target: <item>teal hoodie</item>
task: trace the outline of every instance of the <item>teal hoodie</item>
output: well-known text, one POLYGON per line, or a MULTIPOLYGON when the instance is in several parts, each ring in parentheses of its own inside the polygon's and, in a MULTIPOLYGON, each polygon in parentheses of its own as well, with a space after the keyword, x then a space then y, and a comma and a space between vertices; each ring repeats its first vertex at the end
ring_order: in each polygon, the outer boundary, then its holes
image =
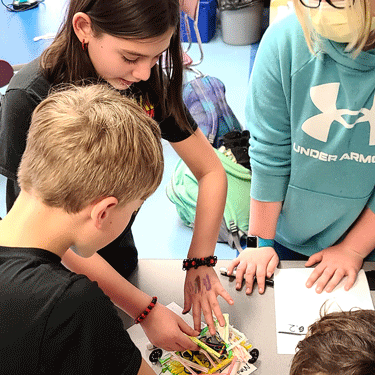
MULTIPOLYGON (((271 202, 284 201, 277 227, 276 241, 291 249, 309 256, 342 240, 351 226, 367 206, 375 213, 375 51, 362 52, 355 60, 345 50, 345 45, 323 39, 324 52, 315 56, 308 50, 301 27, 294 13, 269 27, 261 41, 252 72, 246 106, 247 126, 251 133, 250 152, 252 171, 251 195, 255 200, 271 202)), ((375 261, 375 251, 369 257, 375 261)))

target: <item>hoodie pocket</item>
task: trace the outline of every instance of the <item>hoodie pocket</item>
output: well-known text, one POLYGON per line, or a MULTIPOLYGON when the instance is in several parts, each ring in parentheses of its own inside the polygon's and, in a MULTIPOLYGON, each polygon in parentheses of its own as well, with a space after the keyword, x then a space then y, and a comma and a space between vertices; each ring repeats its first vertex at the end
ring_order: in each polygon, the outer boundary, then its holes
POLYGON ((277 233, 284 241, 298 247, 305 246, 322 249, 333 245, 347 231, 363 210, 370 198, 371 194, 361 198, 345 198, 308 190, 289 185, 278 223, 277 233))

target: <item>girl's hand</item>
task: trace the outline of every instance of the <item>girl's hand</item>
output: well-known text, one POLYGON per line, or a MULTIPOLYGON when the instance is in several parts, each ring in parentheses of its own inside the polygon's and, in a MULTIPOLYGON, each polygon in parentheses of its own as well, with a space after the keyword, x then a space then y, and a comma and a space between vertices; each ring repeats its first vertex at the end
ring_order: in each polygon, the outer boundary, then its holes
POLYGON ((195 330, 200 331, 201 329, 201 312, 202 310, 211 335, 215 335, 216 331, 214 323, 213 314, 214 313, 221 327, 225 325, 225 321, 217 300, 217 296, 219 295, 226 300, 228 304, 232 305, 234 302, 227 291, 222 286, 213 268, 211 267, 201 266, 196 269, 192 268, 187 271, 184 288, 184 314, 190 311, 191 306, 193 306, 193 312, 194 326, 195 330))
POLYGON ((248 248, 241 252, 239 256, 233 260, 228 268, 228 275, 232 274, 235 267, 237 267, 236 274, 236 287, 237 291, 241 288, 244 275, 246 280, 246 294, 252 293, 254 281, 254 277, 256 277, 259 293, 262 294, 265 289, 265 277, 270 278, 274 272, 279 262, 279 258, 273 247, 265 247, 259 248, 252 249, 248 248))
POLYGON ((350 249, 346 248, 341 244, 339 244, 325 249, 311 256, 305 264, 306 268, 318 263, 306 283, 306 287, 311 288, 317 281, 315 292, 320 293, 324 290, 329 293, 336 287, 345 276, 348 276, 344 288, 347 292, 352 287, 357 277, 357 275, 363 263, 363 258, 360 254, 350 249))
POLYGON ((166 307, 158 302, 146 318, 140 323, 150 342, 157 347, 170 351, 199 350, 198 346, 188 337, 185 335, 192 336, 197 336, 200 332, 192 329, 182 318, 166 307))

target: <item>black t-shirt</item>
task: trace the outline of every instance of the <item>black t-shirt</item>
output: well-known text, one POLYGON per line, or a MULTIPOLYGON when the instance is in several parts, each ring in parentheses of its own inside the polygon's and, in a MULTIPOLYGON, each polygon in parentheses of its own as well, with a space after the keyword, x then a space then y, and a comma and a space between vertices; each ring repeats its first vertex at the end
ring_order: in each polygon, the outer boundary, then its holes
MULTIPOLYGON (((48 94, 52 86, 42 75, 40 69, 40 59, 38 58, 28 64, 12 78, 8 86, 1 105, 0 118, 0 173, 9 178, 15 181, 17 180, 17 171, 21 158, 26 146, 27 134, 30 124, 32 112, 35 108, 48 94)), ((154 107, 151 103, 144 103, 144 108, 159 124, 163 138, 170 142, 178 142, 188 138, 191 134, 181 129, 173 117, 162 118, 161 109, 159 106, 154 107)), ((193 131, 197 130, 197 125, 187 110, 187 117, 193 131)), ((132 87, 137 94, 139 102, 142 102, 136 83, 132 87)))
POLYGON ((118 315, 115 306, 96 284, 83 275, 78 275, 68 270, 61 264, 58 256, 50 252, 39 249, 15 248, 0 247, 0 373, 20 375, 45 374, 127 374, 137 374, 141 364, 141 353, 136 347, 123 327, 122 321, 118 315))

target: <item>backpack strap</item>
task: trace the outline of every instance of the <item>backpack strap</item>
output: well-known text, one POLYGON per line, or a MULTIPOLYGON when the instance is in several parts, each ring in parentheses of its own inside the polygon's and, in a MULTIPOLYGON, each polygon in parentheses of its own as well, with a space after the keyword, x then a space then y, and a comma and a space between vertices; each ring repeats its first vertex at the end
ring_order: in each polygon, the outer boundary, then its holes
POLYGON ((240 229, 239 229, 237 225, 235 225, 234 221, 230 221, 229 225, 229 229, 226 224, 225 218, 223 218, 221 225, 218 241, 219 242, 225 243, 229 244, 230 247, 238 251, 238 253, 242 252, 243 250, 242 246, 241 245, 241 238, 245 236, 247 234, 240 229))
MULTIPOLYGON (((230 244, 232 248, 234 248, 239 252, 237 253, 241 253, 243 249, 242 248, 240 241, 241 241, 241 237, 243 236, 244 232, 243 232, 235 225, 234 221, 230 221, 229 225, 230 225, 229 229, 230 233, 230 237, 232 240, 232 244, 230 244)), ((228 238, 228 242, 229 244, 229 240, 228 238)))
POLYGON ((202 78, 198 78, 194 79, 191 83, 197 93, 200 100, 202 106, 207 115, 207 120, 210 121, 211 127, 210 133, 208 135, 208 140, 212 145, 215 139, 218 129, 218 123, 217 119, 218 117, 214 103, 209 97, 210 89, 210 85, 205 76, 202 78))

